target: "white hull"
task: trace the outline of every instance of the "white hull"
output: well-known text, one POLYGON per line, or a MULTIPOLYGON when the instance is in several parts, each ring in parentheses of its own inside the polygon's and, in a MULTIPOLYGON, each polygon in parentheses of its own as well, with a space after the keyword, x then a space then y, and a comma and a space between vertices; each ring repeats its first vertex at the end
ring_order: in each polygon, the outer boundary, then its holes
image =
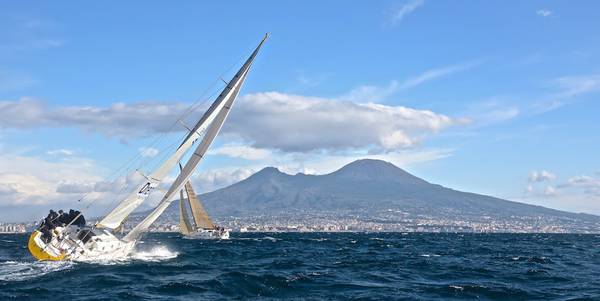
POLYGON ((230 238, 230 234, 228 230, 221 231, 217 230, 210 230, 200 229, 187 235, 185 235, 185 238, 192 239, 228 239, 230 238))
POLYGON ((37 231, 32 234, 29 244, 29 249, 35 257, 41 260, 61 260, 84 261, 107 261, 124 259, 134 250, 135 242, 126 242, 116 237, 108 231, 100 229, 81 228, 74 226, 70 226, 66 228, 58 227, 53 230, 53 234, 51 240, 47 243, 43 241, 41 233, 37 231), (80 230, 87 231, 89 230, 91 234, 85 235, 77 235, 80 230))

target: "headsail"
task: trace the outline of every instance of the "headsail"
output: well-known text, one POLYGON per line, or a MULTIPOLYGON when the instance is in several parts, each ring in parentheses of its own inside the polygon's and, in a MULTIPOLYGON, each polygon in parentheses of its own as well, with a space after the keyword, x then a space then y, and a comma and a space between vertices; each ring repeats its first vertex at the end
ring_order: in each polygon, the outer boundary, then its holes
POLYGON ((266 39, 266 36, 246 62, 224 89, 205 113, 192 129, 173 155, 169 158, 157 169, 150 175, 146 177, 147 181, 142 184, 121 202, 95 226, 113 229, 118 228, 125 220, 148 196, 160 183, 172 168, 177 164, 192 145, 210 125, 214 120, 225 105, 226 101, 238 95, 235 90, 239 85, 249 68, 252 61, 260 48, 266 39))
POLYGON ((215 226, 210 218, 207 213, 202 204, 199 200, 192 187, 189 180, 185 185, 185 190, 188 198, 187 198, 191 209, 193 218, 196 228, 207 229, 214 229, 215 226))
POLYGON ((193 230, 192 225, 191 225, 189 220, 188 219, 187 211, 185 208, 184 197, 183 190, 180 190, 180 200, 179 204, 180 210, 180 232, 185 235, 186 235, 190 234, 193 230))
POLYGON ((126 235, 122 240, 129 241, 134 241, 143 233, 147 230, 150 225, 163 213, 170 204, 175 193, 183 188, 186 183, 201 160, 221 128, 239 92, 254 59, 260 49, 268 36, 264 38, 228 85, 231 89, 225 104, 214 119, 207 130, 202 140, 182 170, 156 208, 143 220, 126 235))

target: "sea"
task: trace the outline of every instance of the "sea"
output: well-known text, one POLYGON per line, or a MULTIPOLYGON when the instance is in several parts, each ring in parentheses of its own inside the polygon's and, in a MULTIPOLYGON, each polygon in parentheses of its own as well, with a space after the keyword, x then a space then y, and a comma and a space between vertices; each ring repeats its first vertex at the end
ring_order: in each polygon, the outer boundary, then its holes
POLYGON ((232 233, 232 239, 219 241, 185 239, 175 233, 149 233, 131 257, 120 261, 85 263, 63 262, 35 262, 26 249, 27 234, 0 234, 0 300, 258 300, 281 299, 308 300, 600 300, 600 235, 556 234, 370 233, 232 233))

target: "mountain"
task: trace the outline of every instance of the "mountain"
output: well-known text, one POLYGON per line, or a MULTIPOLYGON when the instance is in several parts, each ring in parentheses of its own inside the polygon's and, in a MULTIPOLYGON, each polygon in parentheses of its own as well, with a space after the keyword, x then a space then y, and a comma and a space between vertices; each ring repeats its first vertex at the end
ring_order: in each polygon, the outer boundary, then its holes
MULTIPOLYGON (((364 216, 377 216, 382 212, 394 210, 409 216, 425 216, 435 219, 456 221, 490 219, 494 220, 521 219, 548 221, 562 220, 573 223, 600 224, 600 217, 587 214, 578 214, 510 201, 490 196, 458 191, 425 181, 388 162, 366 159, 353 162, 332 173, 323 175, 308 175, 300 173, 295 175, 286 174, 273 167, 268 167, 237 183, 215 191, 199 195, 208 212, 215 217, 289 214, 295 212, 308 215, 312 213, 335 212, 355 213, 364 216)), ((169 210, 171 214, 177 214, 176 201, 169 210)))

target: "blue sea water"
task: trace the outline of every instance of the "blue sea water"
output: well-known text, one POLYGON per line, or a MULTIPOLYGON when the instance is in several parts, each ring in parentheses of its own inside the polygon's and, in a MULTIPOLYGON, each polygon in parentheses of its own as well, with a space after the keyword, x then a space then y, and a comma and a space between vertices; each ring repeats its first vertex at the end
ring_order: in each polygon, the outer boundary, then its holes
POLYGON ((26 247, 27 235, 0 235, 0 300, 188 300, 235 299, 318 299, 409 300, 493 299, 498 300, 573 300, 600 299, 600 236, 565 234, 469 234, 395 233, 234 233, 232 239, 224 241, 187 240, 173 233, 148 234, 131 258, 125 261, 90 263, 52 262, 35 262, 28 253, 26 247))

